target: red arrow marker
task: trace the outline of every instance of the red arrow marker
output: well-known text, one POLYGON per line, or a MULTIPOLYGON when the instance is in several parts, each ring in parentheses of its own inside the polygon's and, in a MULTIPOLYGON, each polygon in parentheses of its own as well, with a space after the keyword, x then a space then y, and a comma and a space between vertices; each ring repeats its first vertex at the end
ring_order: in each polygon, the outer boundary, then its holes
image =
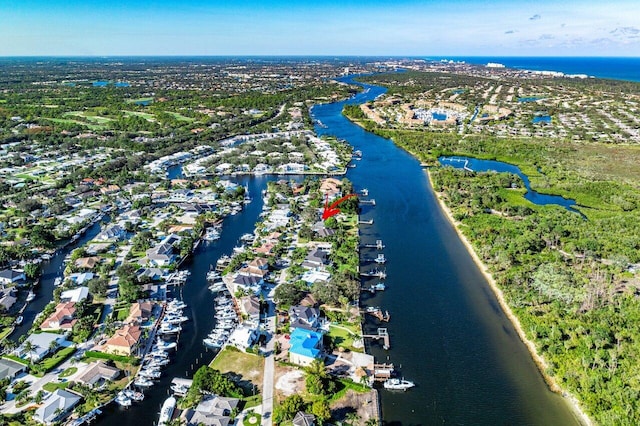
POLYGON ((341 212, 337 207, 339 204, 345 201, 349 198, 357 196, 356 194, 349 194, 340 198, 334 202, 328 207, 328 193, 326 196, 324 210, 322 215, 322 219, 325 220, 341 212))

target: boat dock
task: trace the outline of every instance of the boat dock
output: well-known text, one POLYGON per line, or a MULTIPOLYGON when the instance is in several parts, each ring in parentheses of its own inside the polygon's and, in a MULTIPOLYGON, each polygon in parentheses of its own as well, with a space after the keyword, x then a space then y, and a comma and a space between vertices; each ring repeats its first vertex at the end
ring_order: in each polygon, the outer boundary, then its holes
POLYGON ((358 224, 371 225, 375 222, 373 221, 375 220, 371 219, 367 221, 363 220, 359 220, 358 223, 358 224))
POLYGON ((384 381, 392 377, 394 370, 394 366, 392 363, 388 364, 382 363, 384 364, 374 364, 373 371, 373 375, 374 381, 384 381))
MULTIPOLYGON (((377 334, 369 335, 362 335, 363 338, 382 339, 383 341, 383 348, 387 351, 390 347, 390 340, 388 332, 386 328, 377 328, 377 334)), ((374 368, 374 379, 377 375, 376 372, 376 368, 374 368)), ((391 370, 389 373, 390 375, 393 371, 393 365, 391 365, 391 370)))
POLYGON ((370 277, 377 277, 381 279, 385 279, 386 277, 386 273, 385 271, 377 270, 372 270, 374 271, 362 272, 360 274, 361 276, 370 277))
POLYGON ((376 204, 375 198, 370 200, 360 200, 360 204, 365 204, 375 206, 376 204))
MULTIPOLYGON (((374 317, 383 322, 389 322, 390 320, 390 315, 388 311, 386 311, 383 313, 381 308, 377 307, 368 307, 365 311, 365 313, 370 315, 374 317)), ((386 329, 384 329, 385 331, 386 333, 386 329)), ((383 329, 378 329, 381 330, 383 329)))
POLYGON ((375 244, 363 244, 362 247, 367 248, 371 248, 379 250, 381 250, 385 248, 385 245, 384 245, 382 240, 376 240, 375 244))

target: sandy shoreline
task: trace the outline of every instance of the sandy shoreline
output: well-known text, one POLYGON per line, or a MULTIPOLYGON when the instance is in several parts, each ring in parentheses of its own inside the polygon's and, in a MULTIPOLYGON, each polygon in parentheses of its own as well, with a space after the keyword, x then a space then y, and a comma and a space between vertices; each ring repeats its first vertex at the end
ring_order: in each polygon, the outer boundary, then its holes
POLYGON ((570 407, 574 412, 578 420, 583 424, 589 426, 593 425, 592 421, 581 408, 578 400, 571 394, 560 387, 551 376, 546 374, 547 363, 537 351, 534 343, 527 338, 518 318, 514 315, 511 309, 507 303, 501 290, 498 286, 486 267, 476 253, 470 242, 460 230, 461 223, 455 220, 451 211, 442 199, 441 194, 435 191, 429 169, 427 169, 426 174, 430 184, 435 194, 441 209, 450 223, 453 227, 470 255, 489 284, 499 303, 503 311, 516 330, 521 340, 526 346, 534 361, 545 381, 551 390, 563 396, 567 401, 570 407))

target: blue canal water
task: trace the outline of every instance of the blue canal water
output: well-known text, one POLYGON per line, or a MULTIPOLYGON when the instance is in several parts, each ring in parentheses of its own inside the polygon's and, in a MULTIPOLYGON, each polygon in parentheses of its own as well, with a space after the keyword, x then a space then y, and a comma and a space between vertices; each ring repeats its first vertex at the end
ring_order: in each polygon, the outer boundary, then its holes
POLYGON ((532 119, 532 123, 534 124, 543 123, 550 124, 552 121, 552 117, 548 115, 537 115, 532 119))
MULTIPOLYGON (((375 295, 363 294, 362 303, 368 306, 380 306, 391 314, 391 323, 378 324, 375 320, 366 320, 365 333, 375 332, 378 327, 387 327, 391 337, 391 350, 385 351, 379 343, 366 342, 378 362, 393 362, 405 378, 415 381, 417 386, 409 391, 400 393, 381 390, 382 413, 385 425, 420 425, 443 424, 470 425, 569 425, 578 424, 564 400, 549 390, 526 349, 502 310, 483 276, 441 210, 423 169, 417 160, 388 140, 367 132, 341 115, 344 104, 360 104, 371 100, 385 91, 382 87, 361 84, 365 91, 345 101, 314 106, 311 115, 327 127, 316 127, 318 133, 344 139, 364 154, 346 174, 357 190, 368 188, 370 197, 376 200, 375 207, 364 204, 361 219, 374 219, 373 225, 361 225, 360 232, 363 244, 382 239, 385 245, 387 289, 375 295)), ((362 249, 362 257, 376 257, 373 249, 362 249)), ((352 75, 339 80, 355 84, 352 75)), ((362 263, 363 271, 374 266, 362 263)), ((376 280, 366 280, 365 285, 373 284, 376 280)))
MULTIPOLYGON (((202 341, 214 327, 214 296, 208 289, 206 276, 211 264, 215 265, 218 258, 225 254, 231 254, 233 248, 239 244, 239 238, 243 233, 252 232, 262 210, 262 199, 260 195, 269 180, 277 179, 277 176, 268 176, 231 178, 235 182, 248 188, 253 201, 245 207, 241 213, 225 218, 220 239, 213 242, 200 244, 192 256, 183 265, 181 269, 188 269, 192 273, 183 287, 173 287, 170 296, 184 300, 188 306, 184 313, 191 319, 183 325, 183 330, 180 334, 177 353, 172 356, 172 361, 163 371, 163 375, 157 384, 145 391, 145 399, 140 403, 136 403, 128 409, 112 404, 103 410, 104 415, 98 418, 95 424, 111 426, 149 426, 157 423, 161 405, 168 396, 171 380, 175 377, 191 378, 196 370, 201 366, 211 362, 215 353, 204 346, 202 341)), ((171 173, 177 173, 175 168, 171 173)))
POLYGON ((485 172, 490 171, 510 173, 518 175, 522 180, 527 190, 525 197, 528 200, 537 205, 548 205, 552 204, 559 205, 570 211, 577 212, 573 207, 577 204, 574 200, 555 195, 541 194, 531 189, 529 178, 517 166, 502 162, 493 160, 489 160, 477 159, 469 157, 451 156, 453 157, 440 157, 439 162, 443 165, 449 166, 460 169, 466 169, 478 172, 485 172))

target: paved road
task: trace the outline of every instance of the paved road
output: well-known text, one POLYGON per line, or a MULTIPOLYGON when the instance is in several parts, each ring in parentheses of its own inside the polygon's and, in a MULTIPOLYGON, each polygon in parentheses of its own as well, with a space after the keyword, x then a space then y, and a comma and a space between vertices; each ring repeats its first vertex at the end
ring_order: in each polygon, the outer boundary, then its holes
POLYGON ((263 387, 262 410, 262 426, 271 426, 272 422, 274 389, 275 361, 274 347, 276 326, 275 304, 270 300, 268 300, 269 306, 269 311, 266 323, 266 329, 269 333, 270 338, 266 344, 266 355, 264 368, 263 387))

